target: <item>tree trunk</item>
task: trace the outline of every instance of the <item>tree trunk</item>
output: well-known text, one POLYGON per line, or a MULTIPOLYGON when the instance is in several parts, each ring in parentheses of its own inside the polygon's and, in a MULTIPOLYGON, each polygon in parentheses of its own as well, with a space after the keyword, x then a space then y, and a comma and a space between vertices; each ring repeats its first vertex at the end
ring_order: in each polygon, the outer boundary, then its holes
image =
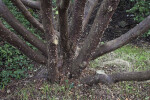
MULTIPOLYGON (((85 7, 87 0, 74 0, 73 8, 72 17, 70 17, 71 21, 71 26, 68 22, 68 10, 67 12, 69 6, 70 0, 57 0, 57 3, 59 15, 59 32, 54 29, 53 21, 52 6, 52 0, 42 0, 38 1, 26 0, 11 0, 20 10, 28 21, 36 28, 45 34, 46 42, 45 40, 41 40, 25 28, 13 15, 8 9, 2 1, 0 0, 0 15, 25 41, 23 41, 19 36, 11 31, 4 27, 4 26, 0 21, 0 36, 1 38, 17 48, 24 54, 29 58, 41 64, 45 64, 47 67, 48 75, 47 77, 50 82, 54 83, 60 78, 65 77, 69 72, 70 78, 79 78, 80 75, 83 69, 85 69, 90 61, 93 60, 102 55, 117 49, 125 45, 142 34, 143 34, 150 29, 150 15, 138 25, 123 35, 111 41, 107 42, 103 45, 99 44, 104 33, 109 24, 114 13, 118 5, 120 0, 89 0, 95 2, 87 14, 84 18, 84 13, 85 7), (41 9, 42 17, 42 23, 40 23, 32 16, 28 10, 23 4, 37 9, 41 9), (40 51, 35 51, 26 44, 25 40, 34 46, 40 51), (83 37, 83 44, 81 41, 82 35, 87 32, 88 34, 83 37), (92 27, 87 30, 88 24, 91 22, 92 27), (58 45, 62 45, 60 51, 57 50, 58 45), (97 15, 91 20, 93 13, 97 15), (60 31, 60 42, 58 35, 60 31), (60 56, 57 55, 61 52, 60 56)), ((103 74, 97 74, 93 76, 89 76, 81 79, 81 83, 90 85, 99 83, 110 84, 115 83, 121 81, 144 81, 150 79, 150 70, 142 72, 133 72, 110 74, 111 75, 103 74)))
POLYGON ((60 51, 61 55, 59 56, 62 56, 63 65, 61 66, 64 66, 60 68, 60 72, 64 74, 64 75, 66 74, 68 70, 68 66, 67 66, 69 58, 70 58, 70 46, 69 39, 68 20, 68 15, 67 11, 69 6, 70 0, 66 0, 60 1, 58 0, 57 4, 58 4, 59 19, 59 23, 60 37, 60 49, 61 53, 60 51))
POLYGON ((80 75, 81 71, 81 69, 84 69, 88 63, 89 60, 92 54, 96 48, 100 41, 102 36, 108 25, 114 12, 117 7, 118 3, 119 5, 119 0, 114 0, 108 1, 110 0, 104 0, 101 5, 101 7, 100 7, 93 24, 89 34, 87 38, 86 38, 79 54, 76 59, 75 59, 71 68, 71 72, 73 76, 74 77, 78 77, 80 75))
POLYGON ((57 60, 58 55, 56 54, 58 54, 57 51, 58 39, 55 37, 57 37, 52 24, 52 0, 41 0, 41 7, 42 11, 43 23, 45 33, 47 44, 47 48, 48 58, 47 62, 48 76, 48 80, 53 83, 56 81, 58 76, 56 75, 58 74, 57 71, 57 62, 58 58, 57 60))

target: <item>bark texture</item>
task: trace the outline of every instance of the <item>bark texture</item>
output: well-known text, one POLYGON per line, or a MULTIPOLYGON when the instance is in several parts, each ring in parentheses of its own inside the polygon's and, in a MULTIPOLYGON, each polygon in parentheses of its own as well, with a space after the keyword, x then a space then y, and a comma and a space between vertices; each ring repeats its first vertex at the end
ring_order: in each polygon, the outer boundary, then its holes
POLYGON ((25 17, 34 27, 38 29, 42 32, 44 32, 44 29, 42 24, 41 23, 40 24, 38 20, 34 18, 28 10, 20 0, 10 0, 18 7, 16 8, 20 8, 19 9, 25 17))
POLYGON ((78 42, 82 34, 82 24, 84 12, 84 8, 85 6, 86 0, 81 0, 83 1, 79 0, 76 0, 74 5, 73 12, 73 16, 71 25, 70 30, 69 34, 70 32, 70 43, 71 41, 70 46, 72 47, 70 47, 72 54, 70 55, 74 56, 78 42))
MULTIPOLYGON (((70 0, 57 0, 58 11, 59 13, 58 17, 59 21, 59 32, 54 29, 54 20, 52 10, 52 0, 40 0, 35 1, 29 0, 11 0, 20 10, 27 20, 36 28, 42 32, 45 33, 46 43, 39 39, 33 34, 24 27, 13 15, 1 0, 0 1, 0 16, 26 41, 24 41, 20 38, 14 33, 9 30, 0 22, 0 36, 1 38, 17 48, 24 54, 31 59, 41 64, 46 64, 48 73, 47 77, 50 82, 54 83, 60 78, 65 79, 69 72, 70 78, 79 78, 82 71, 88 65, 89 61, 96 59, 96 58, 119 48, 125 45, 142 34, 143 34, 150 29, 150 15, 138 25, 123 35, 102 45, 98 43, 100 43, 104 32, 108 26, 115 11, 118 5, 120 0, 74 0, 74 4, 71 4, 73 9, 73 12, 71 8, 69 12, 72 11, 70 19, 71 21, 71 26, 68 22, 68 9, 70 0), (30 13, 26 7, 22 4, 24 4, 29 7, 37 9, 41 9, 42 17, 42 24, 37 21, 30 13), (93 5, 87 12, 84 16, 84 10, 87 10, 87 7, 85 7, 87 1, 94 1, 93 5), (40 51, 35 51, 24 42, 27 41, 37 48, 40 51), (61 46, 60 52, 64 59, 59 56, 57 50, 59 43, 61 46), (84 41, 80 42, 83 34, 89 33, 83 37, 84 41), (60 32, 60 43, 59 40, 58 33, 60 32), (88 23, 93 26, 90 29, 88 23), (79 51, 78 49, 79 45, 81 47, 79 51), (94 17, 91 15, 96 14, 94 17), (61 68, 63 70, 57 70, 61 68)), ((98 74, 81 79, 81 83, 84 84, 91 85, 101 83, 106 84, 110 84, 122 81, 141 81, 150 80, 150 70, 146 71, 140 72, 132 72, 109 74, 111 75, 103 74, 98 74)))
POLYGON ((70 49, 69 44, 69 40, 68 25, 68 16, 67 11, 69 4, 70 0, 64 0, 66 1, 61 0, 61 3, 60 1, 58 6, 59 18, 59 24, 60 36, 61 50, 63 54, 63 59, 66 60, 67 60, 68 57, 69 59, 69 47, 70 49))
POLYGON ((39 39, 33 34, 24 27, 12 14, 5 5, 2 1, 3 0, 0 0, 0 16, 3 17, 8 24, 11 25, 12 28, 20 35, 27 41, 40 50, 43 54, 43 55, 47 56, 46 45, 44 42, 39 39))
POLYGON ((69 39, 68 24, 68 15, 67 11, 68 13, 68 9, 70 1, 71 0, 59 0, 61 1, 57 0, 59 1, 58 4, 59 19, 59 23, 60 37, 60 45, 61 53, 63 54, 60 54, 64 57, 62 59, 63 61, 63 66, 62 64, 63 68, 62 66, 60 70, 64 75, 67 71, 68 69, 68 63, 70 56, 70 46, 69 39))
POLYGON ((81 82, 82 84, 86 84, 91 86, 91 85, 100 83, 109 85, 115 83, 123 81, 143 81, 150 80, 150 70, 146 71, 138 72, 131 72, 121 73, 117 73, 109 75, 105 74, 98 74, 91 76, 81 79, 81 82))
POLYGON ((31 8, 40 10, 40 1, 27 0, 21 0, 25 5, 31 8))
POLYGON ((0 20, 0 36, 1 38, 17 48, 24 54, 32 60, 33 60, 41 64, 46 64, 47 59, 42 55, 38 52, 37 52, 32 49, 23 41, 16 35, 10 31, 6 28, 5 27, 0 20))
POLYGON ((48 75, 48 80, 52 82, 53 84, 57 79, 57 45, 58 41, 56 37, 57 37, 52 24, 52 0, 41 0, 41 7, 42 11, 43 23, 45 33, 47 44, 48 59, 47 63, 48 75))
POLYGON ((98 11, 103 0, 93 0, 93 4, 89 7, 88 7, 90 3, 87 3, 87 7, 85 7, 85 9, 84 13, 85 13, 83 21, 83 28, 84 34, 82 34, 86 36, 83 36, 83 38, 84 40, 87 36, 91 28, 91 26, 94 22, 94 20, 96 17, 96 15, 98 11), (89 12, 86 12, 87 11, 89 12))
POLYGON ((90 3, 90 1, 87 2, 85 7, 84 10, 84 16, 83 23, 82 30, 85 30, 85 28, 87 25, 91 16, 92 16, 92 14, 98 4, 98 1, 100 0, 91 0, 94 2, 92 3, 94 4, 90 3))
POLYGON ((123 35, 115 39, 105 43, 105 44, 98 46, 94 53, 93 54, 91 58, 93 60, 103 55, 104 54, 108 53, 121 47, 125 45, 134 39, 135 39, 142 34, 143 34, 149 30, 150 28, 150 14, 149 16, 135 27, 134 28, 130 30, 126 33, 123 35))
POLYGON ((80 74, 81 69, 84 69, 88 62, 92 54, 96 48, 100 41, 102 36, 108 25, 114 12, 118 5, 119 1, 120 0, 104 0, 101 5, 101 7, 100 7, 98 12, 91 29, 89 34, 88 36, 85 40, 82 48, 81 49, 81 50, 78 56, 73 63, 72 69, 71 70, 72 75, 73 73, 73 77, 78 77, 80 74))

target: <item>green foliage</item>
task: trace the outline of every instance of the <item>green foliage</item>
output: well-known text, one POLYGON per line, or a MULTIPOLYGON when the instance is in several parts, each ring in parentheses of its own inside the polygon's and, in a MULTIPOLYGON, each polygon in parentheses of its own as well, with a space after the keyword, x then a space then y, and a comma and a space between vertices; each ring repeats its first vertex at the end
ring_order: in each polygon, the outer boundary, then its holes
POLYGON ((131 0, 129 1, 136 2, 134 6, 129 10, 127 11, 133 13, 134 13, 135 17, 134 19, 138 22, 141 22, 144 18, 150 14, 150 1, 148 0, 131 0))
MULTIPOLYGON (((20 22, 29 30, 33 33, 35 33, 36 29, 32 28, 31 23, 30 25, 30 21, 29 23, 24 16, 22 14, 13 4, 10 0, 3 0, 3 1, 8 8, 10 12, 14 15, 17 20, 19 20, 19 22, 20 22)), ((35 13, 34 12, 32 9, 28 9, 29 12, 36 18, 38 18, 38 15, 35 13)))
MULTIPOLYGON (((138 23, 144 20, 144 18, 148 16, 149 14, 150 16, 150 0, 130 0, 131 2, 135 2, 135 5, 129 10, 126 11, 132 13, 135 15, 134 20, 138 22, 138 23)), ((150 35, 150 29, 149 32, 146 34, 144 35, 146 36, 150 35)))
POLYGON ((113 51, 119 55, 118 57, 122 57, 123 59, 128 61, 131 62, 134 68, 135 69, 140 70, 149 69, 149 61, 150 51, 146 49, 137 47, 136 46, 128 45, 123 47, 119 49, 118 49, 115 51, 113 51))
MULTIPOLYGON (((9 10, 15 17, 21 24, 22 22, 22 25, 35 35, 40 39, 42 40, 41 36, 42 36, 40 32, 41 31, 38 31, 34 28, 33 27, 30 23, 19 10, 18 8, 17 10, 17 6, 16 8, 10 0, 3 0, 3 1, 8 8, 9 10)), ((29 8, 28 10, 32 15, 33 16, 38 19, 39 18, 38 14, 33 11, 33 10, 29 8)), ((10 28, 12 27, 8 25, 7 22, 6 23, 3 19, 3 24, 9 29, 14 32, 15 32, 13 28, 10 28)))
MULTIPOLYGON (((24 100, 32 99, 33 100, 37 98, 37 97, 41 100, 56 100, 61 98, 61 100, 87 100, 88 97, 84 95, 81 95, 81 92, 78 87, 74 86, 74 83, 70 82, 68 81, 70 80, 65 80, 65 83, 64 84, 60 84, 54 83, 56 84, 50 84, 47 82, 43 83, 40 87, 36 87, 36 83, 32 84, 28 84, 22 88, 17 89, 17 92, 15 93, 14 94, 15 97, 17 97, 17 99, 24 100)), ((93 100, 91 96, 90 99, 89 100, 93 100)), ((87 90, 90 91, 92 90, 87 90)))
MULTIPOLYGON (((4 88, 9 82, 11 82, 12 78, 13 80, 15 79, 19 79, 23 78, 27 76, 27 70, 31 69, 34 66, 30 63, 32 62, 24 55, 18 50, 14 47, 7 43, 2 43, 4 44, 0 45, 0 89, 4 88)), ((24 17, 20 11, 19 13, 19 10, 14 6, 13 5, 10 0, 3 0, 3 1, 7 6, 8 8, 16 18, 17 19, 29 30, 33 33, 37 32, 36 31, 24 17)), ((0 18, 5 26, 6 27, 13 32, 15 32, 13 28, 5 21, 4 20, 3 18, 0 18)), ((34 17, 38 18, 38 15, 31 9, 29 9, 30 12, 34 17)), ((30 46, 33 47, 30 43, 26 43, 30 46)), ((38 36, 39 38, 39 35, 35 35, 38 36)), ((1 38, 0 41, 1 43, 1 38)))
MULTIPOLYGON (((150 53, 149 46, 143 44, 144 47, 146 47, 146 48, 138 47, 134 45, 128 44, 130 45, 123 46, 123 47, 116 50, 112 52, 102 56, 95 60, 90 63, 90 67, 95 68, 99 70, 104 70, 107 74, 120 72, 120 71, 124 70, 124 72, 137 71, 141 71, 150 69, 150 53), (128 62, 129 64, 129 66, 123 66, 123 64, 119 65, 120 62, 116 62, 113 64, 108 65, 104 65, 105 62, 114 61, 116 59, 121 59, 128 62), (125 68, 127 69, 124 69, 125 68)), ((135 82, 121 82, 115 85, 112 85, 111 90, 112 92, 116 91, 120 94, 124 95, 125 97, 119 97, 119 96, 117 97, 121 99, 119 100, 125 100, 127 95, 129 97, 131 95, 133 96, 134 94, 134 98, 142 98, 142 100, 149 100, 150 98, 147 91, 146 90, 144 94, 143 92, 143 88, 145 88, 145 90, 150 86, 149 83, 150 82, 145 83, 135 82), (126 94, 126 97, 125 95, 123 94, 126 94)))
POLYGON ((109 53, 105 55, 103 56, 102 56, 95 60, 90 63, 91 67, 94 68, 103 64, 100 64, 106 61, 111 61, 115 59, 122 59, 131 63, 131 67, 132 65, 134 69, 137 70, 145 70, 150 68, 149 65, 150 67, 150 58, 149 60, 150 55, 150 51, 146 49, 137 47, 132 45, 125 45, 127 46, 123 46, 123 47, 116 50, 111 53, 113 54, 109 53))
POLYGON ((26 76, 27 74, 24 73, 29 69, 32 68, 32 64, 31 66, 30 61, 31 60, 27 59, 27 57, 20 53, 19 50, 18 50, 12 46, 7 43, 6 43, 2 46, 0 46, 0 88, 2 88, 6 85, 13 79, 20 79, 26 76))

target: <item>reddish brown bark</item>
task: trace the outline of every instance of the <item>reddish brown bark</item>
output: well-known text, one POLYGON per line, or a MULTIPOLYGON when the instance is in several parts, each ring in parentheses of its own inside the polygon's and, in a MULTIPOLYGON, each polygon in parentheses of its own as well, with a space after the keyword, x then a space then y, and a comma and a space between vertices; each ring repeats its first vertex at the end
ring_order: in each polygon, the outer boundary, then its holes
POLYGON ((21 0, 23 3, 24 4, 29 7, 35 9, 39 9, 40 11, 40 1, 27 0, 21 0))
POLYGON ((149 30, 150 28, 150 14, 149 16, 135 27, 127 32, 127 33, 124 34, 118 38, 114 39, 114 40, 107 42, 104 44, 100 46, 98 46, 98 47, 93 54, 91 58, 93 60, 103 55, 104 54, 108 53, 117 49, 125 45, 131 41, 131 40, 135 39, 142 34, 143 34, 149 30))
POLYGON ((79 0, 75 0, 75 2, 73 10, 73 14, 72 21, 69 34, 70 36, 70 43, 71 41, 70 45, 71 47, 70 48, 72 52, 71 56, 74 56, 78 42, 82 34, 82 25, 84 12, 84 8, 85 6, 86 0, 81 0, 83 1, 79 0))
POLYGON ((11 25, 12 28, 20 35, 27 41, 37 48, 46 56, 47 56, 46 46, 44 42, 39 39, 33 34, 24 27, 12 14, 5 5, 2 1, 3 0, 0 0, 0 16, 2 16, 9 25, 11 25))
POLYGON ((34 27, 38 29, 42 32, 44 32, 44 29, 42 24, 40 23, 38 23, 40 22, 36 20, 38 19, 36 19, 32 16, 28 10, 20 0, 10 0, 18 7, 16 8, 20 8, 19 9, 25 17, 34 27))
POLYGON ((82 68, 83 70, 90 57, 96 48, 99 43, 104 32, 108 25, 115 10, 116 9, 119 2, 119 0, 104 0, 102 3, 100 8, 95 19, 89 34, 85 41, 84 42, 83 47, 82 47, 80 52, 78 56, 73 63, 72 67, 71 72, 75 77, 81 74, 80 73, 80 72, 82 68))
POLYGON ((42 64, 46 64, 47 59, 42 55, 38 52, 33 50, 34 49, 32 49, 23 41, 16 35, 10 31, 6 28, 5 27, 1 22, 0 20, 0 36, 1 38, 17 48, 24 54, 29 58, 30 58, 30 59, 42 64))
POLYGON ((68 61, 70 57, 70 48, 69 39, 68 24, 68 14, 67 12, 69 5, 70 0, 62 0, 58 2, 58 6, 59 18, 59 22, 60 38, 60 45, 61 53, 63 54, 60 54, 64 57, 62 59, 63 61, 63 66, 62 64, 63 68, 62 66, 60 70, 64 75, 66 73, 68 68, 67 69, 68 65, 67 67, 68 63, 68 61))
POLYGON ((68 26, 68 17, 67 19, 68 16, 67 11, 69 4, 70 0, 66 0, 61 2, 60 2, 58 6, 59 18, 59 24, 60 36, 61 50, 63 54, 63 59, 66 60, 69 58, 69 41, 68 26))
POLYGON ((86 5, 84 12, 83 27, 82 26, 83 33, 79 42, 79 45, 82 45, 84 40, 86 39, 91 29, 92 24, 94 23, 94 19, 96 18, 96 15, 100 7, 101 3, 103 0, 91 0, 93 3, 92 4, 87 2, 86 5))
POLYGON ((85 14, 84 12, 85 15, 84 16, 83 23, 82 30, 85 30, 85 28, 87 25, 91 16, 92 16, 92 12, 94 11, 96 6, 97 6, 98 2, 98 0, 96 0, 93 5, 90 5, 88 1, 84 10, 85 14), (85 10, 90 9, 87 11, 85 10), (91 9, 88 8, 89 6, 90 8, 91 9), (87 13, 87 14, 86 15, 86 13, 87 13))
POLYGON ((48 75, 48 80, 52 82, 53 84, 57 79, 57 43, 55 43, 59 40, 56 39, 56 32, 55 34, 54 29, 52 23, 52 0, 41 0, 42 18, 43 16, 43 24, 45 32, 46 39, 47 43, 48 61, 47 63, 48 75))
POLYGON ((108 75, 106 74, 98 74, 91 76, 86 77, 82 79, 81 78, 81 83, 84 84, 90 85, 91 87, 91 85, 100 83, 109 85, 110 84, 111 84, 123 81, 143 81, 150 80, 150 70, 147 71, 135 72, 117 73, 108 75))

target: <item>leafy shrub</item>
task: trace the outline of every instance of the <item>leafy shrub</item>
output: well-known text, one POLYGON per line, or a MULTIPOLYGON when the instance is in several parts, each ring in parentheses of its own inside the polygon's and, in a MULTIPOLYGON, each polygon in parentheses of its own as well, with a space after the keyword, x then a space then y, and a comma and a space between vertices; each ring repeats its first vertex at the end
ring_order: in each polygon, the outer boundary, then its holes
POLYGON ((19 79, 24 78, 27 74, 24 73, 29 69, 32 68, 32 64, 29 63, 32 62, 28 59, 27 58, 27 57, 20 53, 19 50, 18 50, 12 46, 7 43, 6 43, 2 46, 0 46, 0 88, 2 88, 6 85, 13 79, 19 79))
MULTIPOLYGON (((32 65, 30 60, 18 50, 16 48, 5 42, 1 45, 0 46, 0 89, 4 88, 9 82, 11 82, 12 78, 13 80, 15 79, 19 79, 23 78, 27 76, 26 72, 34 66, 32 65)), ((36 31, 24 17, 15 6, 14 7, 10 0, 3 0, 3 1, 7 6, 16 18, 29 30, 33 33, 35 33, 35 31, 36 31)), ((12 29, 10 25, 7 25, 9 24, 2 19, 4 18, 0 18, 5 26, 6 27, 13 32, 15 32, 13 28, 12 29)), ((29 9, 29 10, 34 17, 38 18, 38 15, 34 13, 35 12, 31 9, 29 9)), ((27 43, 30 47, 33 47, 31 44, 27 43)), ((1 39, 0 37, 0 42, 2 42, 1 39)), ((37 35, 38 37, 40 36, 38 35, 37 35)), ((36 48, 32 48, 34 49, 36 48)))
MULTIPOLYGON (((126 11, 134 14, 134 20, 138 22, 138 23, 144 20, 144 18, 148 16, 149 14, 150 16, 150 0, 130 0, 131 2, 135 2, 135 5, 129 10, 126 11)), ((150 29, 149 32, 144 35, 145 36, 146 36, 150 35, 150 29)))

